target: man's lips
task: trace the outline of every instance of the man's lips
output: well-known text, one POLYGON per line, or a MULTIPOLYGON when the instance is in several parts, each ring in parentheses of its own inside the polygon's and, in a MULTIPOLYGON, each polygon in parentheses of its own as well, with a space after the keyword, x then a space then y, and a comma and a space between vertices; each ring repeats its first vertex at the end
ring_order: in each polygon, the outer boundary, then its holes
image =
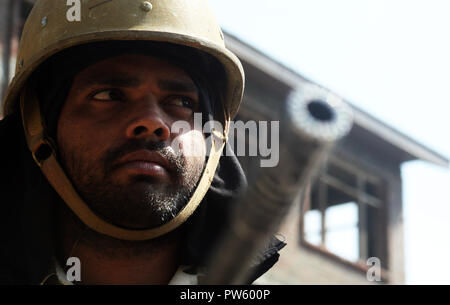
POLYGON ((127 169, 135 173, 156 176, 163 175, 167 175, 168 170, 171 168, 169 162, 159 153, 155 151, 151 151, 143 149, 130 153, 119 159, 115 166, 116 168, 127 169))

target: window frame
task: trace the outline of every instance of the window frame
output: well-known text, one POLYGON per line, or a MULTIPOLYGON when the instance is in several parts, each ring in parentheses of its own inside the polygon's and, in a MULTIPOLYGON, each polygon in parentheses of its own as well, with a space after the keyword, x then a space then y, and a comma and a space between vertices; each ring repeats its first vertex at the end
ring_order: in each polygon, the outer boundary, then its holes
MULTIPOLYGON (((300 225, 300 245, 306 248, 319 253, 327 259, 331 259, 342 265, 349 267, 362 273, 366 274, 372 266, 366 264, 367 259, 371 257, 369 254, 368 228, 367 219, 367 208, 372 207, 377 209, 381 212, 379 217, 383 217, 385 222, 387 217, 386 213, 387 191, 386 180, 372 171, 367 167, 359 163, 356 165, 334 155, 330 155, 325 165, 313 183, 308 184, 303 193, 301 198, 300 225), (318 199, 326 204, 320 207, 321 217, 321 245, 315 245, 306 240, 305 227, 305 216, 307 212, 311 210, 311 198, 312 187, 314 183, 319 183, 319 188, 330 186, 355 198, 355 202, 358 207, 358 217, 357 221, 359 240, 359 257, 358 261, 351 261, 334 253, 327 249, 325 244, 326 224, 325 212, 328 205, 325 198, 318 199), (328 166, 330 163, 345 171, 349 172, 357 177, 357 188, 356 192, 351 186, 328 174, 328 166), (379 199, 362 191, 366 182, 377 185, 380 189, 379 199), (364 261, 361 257, 365 257, 364 261)), ((388 266, 381 266, 381 281, 387 283, 390 279, 388 266)), ((385 255, 382 259, 387 259, 387 238, 383 243, 385 255)))

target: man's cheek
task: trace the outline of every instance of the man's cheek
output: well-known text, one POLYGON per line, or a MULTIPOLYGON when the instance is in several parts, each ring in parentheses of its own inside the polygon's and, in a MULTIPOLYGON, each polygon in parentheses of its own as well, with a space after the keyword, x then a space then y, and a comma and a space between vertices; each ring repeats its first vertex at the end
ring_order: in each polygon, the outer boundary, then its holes
POLYGON ((61 158, 66 168, 71 174, 75 174, 79 176, 92 175, 92 171, 98 171, 100 166, 104 163, 101 159, 102 154, 99 150, 99 145, 94 146, 90 145, 82 144, 80 142, 72 141, 68 140, 63 141, 59 145, 61 158))

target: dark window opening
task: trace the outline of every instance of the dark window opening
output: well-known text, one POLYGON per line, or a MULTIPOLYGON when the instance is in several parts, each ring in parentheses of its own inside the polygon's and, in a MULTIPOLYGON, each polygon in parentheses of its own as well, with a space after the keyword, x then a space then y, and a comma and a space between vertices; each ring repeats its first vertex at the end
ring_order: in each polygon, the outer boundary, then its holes
POLYGON ((373 257, 380 258, 383 268, 387 269, 387 248, 385 219, 383 201, 383 182, 377 177, 342 161, 333 159, 329 161, 325 169, 316 181, 305 194, 303 205, 302 233, 301 237, 302 242, 317 247, 346 261, 365 265, 368 258, 373 257))

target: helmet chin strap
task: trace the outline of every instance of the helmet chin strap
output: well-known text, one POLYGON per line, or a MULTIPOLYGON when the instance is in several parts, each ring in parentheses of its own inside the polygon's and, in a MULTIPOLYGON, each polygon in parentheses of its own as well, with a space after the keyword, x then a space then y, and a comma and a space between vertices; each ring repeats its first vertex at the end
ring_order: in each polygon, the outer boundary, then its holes
POLYGON ((45 137, 39 105, 36 94, 27 86, 25 86, 20 97, 20 105, 26 140, 29 148, 35 161, 40 168, 42 172, 54 189, 68 206, 79 218, 83 223, 91 229, 99 233, 118 239, 134 241, 139 241, 153 239, 163 235, 175 229, 185 222, 192 214, 203 199, 210 186, 226 141, 226 136, 215 133, 211 142, 212 146, 208 160, 202 176, 194 193, 185 207, 179 213, 176 217, 159 227, 150 229, 126 229, 112 224, 97 216, 81 198, 76 191, 71 182, 57 160, 56 155, 56 147, 52 141, 45 137))

